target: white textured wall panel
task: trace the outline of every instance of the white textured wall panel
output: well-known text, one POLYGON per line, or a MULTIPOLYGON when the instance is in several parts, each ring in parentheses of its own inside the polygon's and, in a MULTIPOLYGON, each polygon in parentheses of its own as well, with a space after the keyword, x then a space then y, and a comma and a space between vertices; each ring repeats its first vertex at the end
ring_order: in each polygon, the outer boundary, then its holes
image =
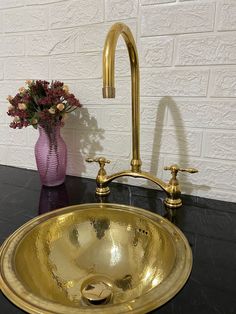
MULTIPOLYGON (((9 130, 10 118, 6 115, 7 105, 6 97, 10 94, 14 95, 26 79, 63 80, 78 97, 84 108, 73 113, 68 119, 62 133, 68 147, 68 174, 95 178, 98 168, 97 164, 87 164, 84 159, 88 156, 101 155, 111 159, 112 163, 106 166, 108 173, 129 168, 131 156, 131 114, 130 69, 128 57, 123 40, 119 40, 116 55, 116 99, 102 99, 102 51, 106 35, 111 25, 117 21, 122 21, 130 26, 137 43, 140 62, 141 92, 141 154, 143 162, 143 169, 165 180, 169 180, 170 174, 163 170, 164 165, 178 163, 183 167, 197 167, 200 173, 194 175, 180 174, 180 179, 185 193, 236 202, 236 40, 236 0, 50 0, 0 0, 0 7, 0 141, 0 163, 4 164, 35 169, 34 146, 39 134, 32 127, 25 130, 9 130)), ((153 187, 151 183, 141 180, 123 178, 121 182, 153 187)))

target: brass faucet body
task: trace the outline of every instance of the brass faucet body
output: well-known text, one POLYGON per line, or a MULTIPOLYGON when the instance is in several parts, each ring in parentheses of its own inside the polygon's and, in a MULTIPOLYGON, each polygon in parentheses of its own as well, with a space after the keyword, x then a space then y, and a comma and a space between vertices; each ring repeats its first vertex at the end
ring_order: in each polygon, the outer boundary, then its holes
POLYGON ((128 26, 123 23, 115 23, 110 29, 107 35, 103 52, 103 98, 115 98, 115 53, 118 39, 121 35, 124 39, 129 55, 131 71, 132 105, 132 152, 131 169, 122 171, 108 176, 105 169, 105 164, 111 162, 103 157, 95 158, 87 158, 86 161, 91 162, 98 162, 100 166, 96 180, 97 183, 96 194, 101 196, 108 195, 110 191, 108 184, 115 179, 125 176, 137 178, 143 178, 152 181, 165 191, 167 195, 165 202, 166 206, 170 208, 177 208, 181 206, 182 202, 180 198, 181 192, 179 183, 176 177, 178 171, 197 172, 197 170, 192 168, 188 169, 182 169, 175 165, 165 168, 165 170, 170 170, 172 175, 171 179, 168 184, 148 173, 141 170, 140 145, 140 80, 138 54, 134 38, 128 26))
POLYGON ((138 172, 141 170, 140 147, 140 81, 139 66, 138 55, 136 46, 135 41, 129 27, 122 23, 116 23, 110 29, 105 42, 103 53, 103 98, 115 98, 115 53, 118 39, 120 35, 123 37, 127 47, 129 55, 131 71, 132 105, 132 153, 131 168, 133 172, 138 172))

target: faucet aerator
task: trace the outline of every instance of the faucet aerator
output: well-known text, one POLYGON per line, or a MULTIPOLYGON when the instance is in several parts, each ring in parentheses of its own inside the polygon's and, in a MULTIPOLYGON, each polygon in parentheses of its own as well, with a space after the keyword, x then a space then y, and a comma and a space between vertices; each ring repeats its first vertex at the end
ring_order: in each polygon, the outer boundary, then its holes
POLYGON ((103 98, 115 98, 115 88, 111 86, 105 86, 107 87, 103 87, 103 98))

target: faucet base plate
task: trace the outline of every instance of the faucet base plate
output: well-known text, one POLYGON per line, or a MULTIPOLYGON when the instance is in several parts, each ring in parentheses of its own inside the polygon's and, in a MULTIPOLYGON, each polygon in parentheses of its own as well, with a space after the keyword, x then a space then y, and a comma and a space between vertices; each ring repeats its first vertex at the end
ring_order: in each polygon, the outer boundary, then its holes
POLYGON ((182 200, 180 198, 176 199, 166 198, 164 201, 164 203, 167 207, 172 209, 174 208, 178 208, 182 206, 182 200))

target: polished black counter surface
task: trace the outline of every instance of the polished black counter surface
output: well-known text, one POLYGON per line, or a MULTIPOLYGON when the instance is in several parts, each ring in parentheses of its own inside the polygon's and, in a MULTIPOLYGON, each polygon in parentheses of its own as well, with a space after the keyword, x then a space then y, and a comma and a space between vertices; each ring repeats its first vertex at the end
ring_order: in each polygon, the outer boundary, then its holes
MULTIPOLYGON (((113 183, 111 187, 111 193, 103 202, 117 203, 141 207, 167 217, 181 229, 189 240, 193 253, 193 268, 189 279, 185 286, 174 298, 164 305, 151 313, 166 314, 236 314, 236 203, 231 203, 187 196, 182 196, 184 205, 177 211, 174 217, 167 213, 163 204, 164 194, 160 191, 153 190, 113 183)), ((13 231, 32 218, 38 215, 61 207, 83 203, 101 202, 94 194, 96 184, 94 180, 82 178, 67 176, 65 184, 53 188, 41 187, 37 172, 13 167, 0 166, 0 244, 4 241, 13 231)), ((19 314, 24 312, 15 306, 1 293, 0 298, 0 314, 19 314)))

